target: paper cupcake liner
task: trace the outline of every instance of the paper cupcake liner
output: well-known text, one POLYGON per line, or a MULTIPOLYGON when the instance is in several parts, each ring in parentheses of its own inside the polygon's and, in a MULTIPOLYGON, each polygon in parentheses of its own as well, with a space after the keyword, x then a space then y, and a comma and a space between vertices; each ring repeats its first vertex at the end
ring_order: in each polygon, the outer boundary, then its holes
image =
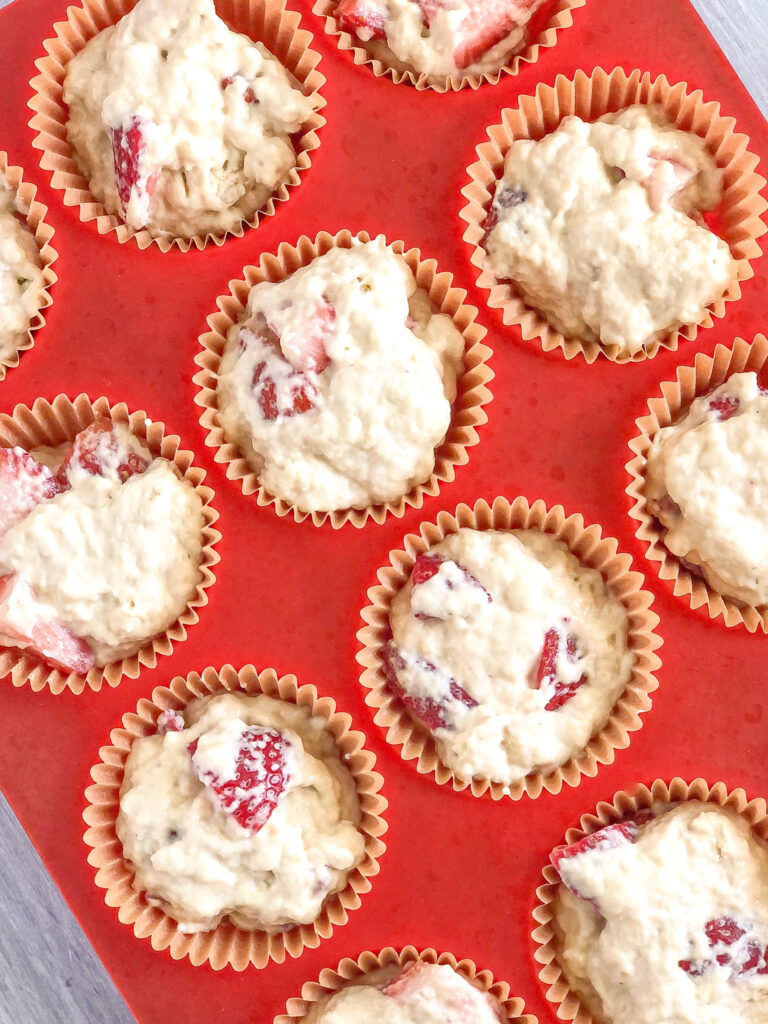
POLYGON ((24 181, 22 168, 15 166, 9 166, 6 152, 0 151, 0 176, 15 194, 18 212, 26 219, 27 225, 39 248, 43 279, 43 286, 37 302, 38 311, 32 319, 28 331, 27 339, 20 345, 14 354, 5 359, 0 359, 0 382, 4 379, 8 370, 18 366, 21 353, 34 347, 34 334, 46 324, 44 312, 52 303, 50 288, 59 279, 51 266, 58 258, 58 253, 50 243, 55 231, 44 221, 48 208, 35 199, 37 187, 24 181))
POLYGON ((666 530, 648 509, 644 489, 648 453, 656 433, 682 417, 694 399, 712 391, 734 374, 746 371, 760 373, 768 360, 768 339, 760 333, 751 343, 736 338, 732 349, 718 344, 712 357, 698 354, 693 366, 678 367, 676 381, 661 383, 662 397, 648 400, 649 414, 636 420, 638 435, 628 444, 635 456, 625 466, 632 480, 626 490, 633 502, 629 515, 637 521, 636 536, 647 545, 646 557, 657 565, 660 579, 673 581, 673 593, 677 596, 688 597, 692 610, 705 605, 711 618, 722 616, 726 626, 744 625, 752 633, 759 628, 768 633, 768 605, 756 607, 743 604, 714 590, 704 578, 689 570, 664 544, 666 530))
POLYGON ((422 523, 419 535, 409 533, 404 540, 404 549, 389 552, 390 566, 378 570, 379 585, 368 590, 369 604, 361 611, 365 626, 356 634, 362 647, 356 658, 363 667, 361 683, 369 692, 365 702, 376 710, 374 722, 385 729, 387 742, 400 747, 403 760, 415 760, 419 774, 433 774, 439 784, 451 783, 457 792, 469 788, 476 797, 488 792, 495 801, 507 796, 516 801, 525 794, 534 799, 545 790, 556 795, 564 784, 575 788, 582 776, 595 777, 600 764, 612 764, 617 750, 628 747, 631 733, 642 727, 640 716, 651 708, 650 694, 659 686, 654 674, 662 662, 655 652, 663 642, 654 631, 660 619, 651 609, 653 595, 641 589, 644 576, 631 570, 632 560, 628 555, 618 553, 616 540, 603 537, 599 525, 586 526, 580 513, 566 517, 561 505, 548 509, 541 499, 531 505, 521 496, 511 502, 498 496, 491 505, 480 499, 473 508, 461 503, 453 515, 441 511, 435 523, 422 523), (410 715, 402 701, 387 687, 381 649, 391 637, 389 619, 392 600, 408 579, 415 560, 419 555, 463 527, 481 530, 535 529, 561 539, 584 565, 596 569, 622 604, 629 618, 628 646, 636 658, 631 677, 602 729, 592 737, 583 752, 550 772, 537 771, 509 785, 478 776, 469 780, 458 777, 441 761, 434 735, 410 715))
MULTIPOLYGON (((765 799, 749 800, 743 788, 729 790, 722 781, 711 786, 701 777, 689 783, 676 776, 669 784, 657 779, 650 787, 642 785, 616 793, 612 803, 600 802, 593 814, 586 814, 581 818, 580 827, 567 830, 564 842, 571 844, 607 825, 632 817, 638 812, 659 803, 672 804, 688 801, 699 801, 730 809, 744 818, 759 838, 768 842, 768 822, 765 799)), ((555 904, 560 888, 559 876, 550 864, 543 868, 544 883, 537 890, 538 903, 533 912, 533 916, 538 925, 531 933, 535 944, 534 958, 542 965, 538 976, 547 988, 546 999, 557 1007, 557 1019, 574 1021, 578 1024, 602 1024, 570 986, 559 960, 560 942, 557 929, 555 904)))
POLYGON ((304 983, 300 997, 288 1000, 285 1014, 278 1015, 272 1024, 300 1024, 319 1003, 341 989, 359 983, 366 975, 391 968, 400 968, 417 961, 432 964, 448 965, 468 981, 489 994, 497 1001, 503 1015, 500 1019, 507 1024, 537 1024, 537 1018, 524 1012, 525 1007, 522 999, 511 995, 509 984, 495 979, 489 970, 479 970, 474 962, 468 959, 459 960, 450 953, 439 954, 432 948, 421 951, 410 945, 399 951, 387 946, 378 954, 368 951, 362 953, 356 961, 349 958, 343 959, 335 969, 326 969, 322 971, 317 981, 304 983))
POLYGON ((160 456, 172 463, 183 478, 194 487, 203 504, 202 556, 200 566, 201 578, 184 611, 170 628, 147 642, 133 655, 101 667, 95 666, 84 676, 53 669, 20 649, 0 648, 0 678, 10 675, 14 687, 29 684, 34 692, 49 688, 55 695, 67 689, 78 695, 88 688, 97 692, 105 685, 116 687, 123 677, 137 678, 143 667, 156 667, 158 656, 171 655, 174 645, 186 639, 188 627, 199 621, 199 609, 208 603, 207 589, 215 582, 215 576, 211 568, 221 560, 214 547, 222 536, 213 526, 219 516, 211 504, 214 494, 212 489, 203 485, 204 471, 194 466, 192 453, 181 449, 179 436, 166 434, 163 422, 150 421, 143 410, 130 414, 124 402, 112 407, 104 396, 92 402, 84 393, 72 400, 61 394, 50 403, 40 397, 31 408, 19 403, 10 414, 0 414, 0 447, 20 446, 26 450, 42 446, 57 446, 73 439, 78 432, 100 418, 126 424, 156 457, 160 456))
POLYGON ((555 0, 548 5, 552 9, 547 12, 545 21, 541 25, 537 16, 533 18, 534 32, 533 37, 526 36, 523 47, 520 51, 512 55, 502 67, 493 72, 459 74, 455 76, 432 76, 412 70, 403 65, 391 66, 373 56, 362 41, 341 29, 335 17, 338 0, 316 0, 312 12, 325 19, 325 30, 330 35, 336 36, 339 50, 352 52, 354 64, 368 64, 376 77, 389 76, 395 84, 407 83, 420 90, 431 89, 441 93, 469 88, 476 90, 484 83, 497 84, 503 75, 516 75, 525 64, 535 64, 543 51, 556 45, 558 32, 571 26, 573 22, 572 11, 585 5, 586 0, 555 0))
POLYGON ((380 838, 388 828, 382 816, 388 804, 380 792, 383 779, 374 769, 376 757, 364 748, 365 735, 350 728, 351 716, 337 711, 334 699, 319 696, 314 685, 299 685, 294 675, 278 676, 272 667, 259 672, 250 664, 239 671, 227 664, 219 671, 207 667, 203 673, 174 678, 168 687, 155 687, 150 700, 140 700, 135 713, 125 714, 122 727, 111 731, 110 744, 99 750, 99 762, 90 770, 94 784, 85 791, 88 804, 83 816, 88 828, 83 838, 91 850, 87 861, 97 869, 95 884, 106 891, 105 903, 118 909, 119 921, 132 926, 136 937, 149 940, 155 950, 168 950, 175 961, 187 957, 196 966, 208 962, 215 971, 228 965, 239 972, 251 966, 262 968, 271 960, 282 963, 287 955, 296 959, 305 948, 315 948, 348 920, 348 912, 360 906, 362 896, 372 888, 371 878, 379 872, 379 859, 386 847, 380 838), (133 889, 134 873, 124 859, 116 831, 120 792, 127 756, 135 739, 155 733, 159 714, 166 709, 180 710, 196 698, 227 691, 263 694, 295 704, 325 719, 344 762, 354 779, 361 809, 360 831, 365 835, 365 858, 349 875, 345 889, 327 898, 316 921, 274 935, 241 929, 226 921, 205 933, 183 934, 172 917, 147 902, 144 893, 133 889))
POLYGON ((444 440, 436 449, 434 470, 426 482, 415 486, 398 500, 357 509, 349 509, 330 512, 306 512, 271 494, 259 485, 258 476, 238 446, 227 442, 217 419, 218 404, 217 391, 218 371, 228 331, 243 315, 251 287, 265 280, 280 281, 334 247, 351 248, 356 240, 370 242, 369 233, 361 231, 354 236, 346 229, 333 236, 322 231, 312 240, 303 235, 294 246, 281 242, 276 255, 262 254, 259 266, 244 267, 244 279, 229 281, 229 293, 216 299, 220 311, 208 317, 209 331, 199 337, 203 350, 194 360, 202 368, 192 380, 200 389, 194 400, 204 409, 199 421, 208 434, 206 444, 217 449, 214 461, 226 464, 227 478, 240 481, 244 495, 256 494, 259 506, 273 505, 279 516, 293 515, 297 523, 310 517, 317 527, 328 520, 335 530, 349 522, 360 529, 370 518, 380 525, 389 513, 401 518, 408 507, 421 508, 426 495, 436 496, 442 482, 453 482, 456 468, 469 460, 467 449, 478 443, 477 428, 488 420, 483 408, 492 398, 487 386, 494 376, 487 363, 492 351, 481 343, 487 331, 476 322, 477 309, 465 304, 466 291, 453 286, 453 274, 438 271, 436 260, 423 259, 418 248, 406 250, 403 241, 390 244, 391 249, 402 256, 414 274, 419 287, 425 290, 439 312, 450 316, 465 340, 464 371, 457 381, 457 395, 452 408, 451 424, 444 440))
POLYGON ((489 140, 477 147, 478 160, 466 170, 471 182, 461 190, 468 203, 459 214, 468 224, 463 237, 472 248, 471 261, 479 271, 477 286, 489 292, 488 305, 501 311, 504 324, 519 326, 524 340, 538 340, 545 352, 560 349, 567 360, 580 354, 591 364, 601 355, 618 364, 655 357, 661 348, 676 352, 681 338, 692 342, 700 328, 708 328, 725 315, 725 303, 741 298, 741 283, 754 276, 750 262, 762 253, 757 241, 768 229, 761 218, 768 205, 760 193, 767 182, 755 172, 759 158, 748 151, 749 137, 735 133, 735 119, 721 115, 718 102, 705 102, 701 91, 688 92, 687 84, 671 85, 663 74, 656 79, 635 69, 628 75, 620 68, 608 72, 599 67, 590 76, 579 70, 572 81, 558 75, 554 87, 539 84, 534 95, 521 97, 517 108, 502 111, 502 122, 487 129, 489 140), (503 168, 505 155, 515 139, 540 139, 554 130, 566 116, 574 114, 587 121, 636 103, 660 105, 677 128, 702 136, 724 175, 721 223, 721 235, 728 243, 737 265, 736 277, 721 298, 707 307, 698 324, 682 326, 635 353, 622 352, 618 346, 603 346, 597 342, 564 337, 541 313, 526 304, 511 283, 498 280, 486 262, 484 222, 503 168))
POLYGON ((83 0, 83 7, 68 7, 67 20, 54 24, 55 37, 44 42, 47 55, 34 62, 39 73, 30 83, 33 93, 28 105, 35 112, 28 125, 37 133, 31 145, 41 151, 40 167, 52 172, 51 187, 64 191, 64 205, 77 207, 82 222, 95 221, 99 234, 115 231, 120 244, 133 238, 141 250, 154 243, 165 253, 174 246, 186 253, 193 245, 201 250, 208 244, 222 245, 228 236, 242 237, 246 226, 256 227, 262 217, 274 215, 277 203, 289 199, 291 189, 300 183, 300 175, 310 167, 312 153, 320 144, 317 132, 326 120, 317 112, 326 104, 319 91, 325 83, 325 78, 317 69, 320 56, 309 48, 313 38, 310 32, 301 29, 299 15, 286 9, 284 0, 219 0, 216 11, 232 29, 263 43, 297 80, 313 102, 314 112, 294 141, 296 163, 287 182, 279 187, 252 219, 242 221, 236 229, 181 238, 166 235, 152 236, 147 228, 136 231, 117 216, 108 213, 104 205, 91 192, 88 178, 82 174, 67 136, 68 110, 63 98, 63 85, 68 63, 101 30, 116 23, 135 6, 136 0, 83 0))

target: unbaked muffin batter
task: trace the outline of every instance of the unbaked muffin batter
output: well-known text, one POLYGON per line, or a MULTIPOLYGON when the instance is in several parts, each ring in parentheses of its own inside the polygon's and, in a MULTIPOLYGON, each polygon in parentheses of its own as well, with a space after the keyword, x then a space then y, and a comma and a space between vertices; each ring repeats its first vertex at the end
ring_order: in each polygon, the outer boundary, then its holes
POLYGON ((630 677, 634 658, 627 646, 628 620, 621 603, 608 589, 598 572, 581 564, 562 542, 538 531, 481 531, 465 528, 448 537, 416 561, 409 583, 393 599, 390 620, 393 640, 387 651, 388 681, 416 717, 435 733, 442 761, 461 778, 481 777, 509 784, 534 771, 552 769, 580 752, 605 722, 630 677))
POLYGON ((558 899, 557 920, 562 940, 561 959, 571 984, 597 1016, 608 1024, 764 1024, 768 1019, 768 848, 754 836, 745 820, 734 813, 692 800, 665 811, 646 824, 620 823, 552 854, 563 883, 558 899))
POLYGON ((750 605, 768 604, 768 410, 768 396, 760 387, 755 372, 737 373, 710 394, 694 400, 687 414, 678 422, 657 432, 648 454, 645 489, 649 509, 666 529, 663 540, 668 549, 698 570, 716 591, 750 605))
POLYGON ((337 15, 341 27, 364 43, 373 57, 390 66, 408 68, 435 78, 497 71, 524 43, 527 23, 545 0, 409 0, 339 0, 337 15))
POLYGON ((364 838, 358 827, 361 816, 354 783, 323 720, 294 705, 262 695, 223 694, 194 701, 182 712, 162 714, 157 734, 136 740, 127 759, 116 830, 125 856, 136 872, 135 887, 174 918, 183 932, 206 931, 228 916, 238 927, 276 932, 316 919, 327 896, 344 888, 348 874, 364 858, 364 838))
POLYGON ((498 279, 512 281, 528 305, 540 310, 563 335, 597 342, 631 354, 681 325, 700 322, 705 308, 724 293, 737 268, 727 244, 708 229, 699 212, 714 209, 722 198, 722 175, 701 137, 672 127, 660 108, 636 105, 589 123, 569 115, 556 130, 539 141, 517 140, 510 146, 486 227, 487 262, 498 279))
POLYGON ((32 320, 39 310, 39 301, 44 285, 37 243, 25 224, 18 218, 14 193, 0 176, 0 360, 6 360, 13 356, 25 340, 32 320))
POLYGON ((318 1004, 310 1013, 305 1024, 497 1024, 504 1019, 500 1006, 489 994, 473 985, 447 965, 437 965, 419 961, 408 965, 403 969, 387 968, 342 989, 327 1000, 318 1004))
POLYGON ((244 319, 230 330, 218 377, 218 419, 228 441, 241 448, 267 491, 304 511, 333 511, 395 500, 429 477, 435 466, 435 451, 449 427, 457 377, 462 368, 464 340, 448 316, 435 314, 426 293, 418 289, 408 265, 379 239, 347 249, 334 248, 279 283, 262 282, 251 289, 244 319))
POLYGON ((215 12, 213 0, 142 0, 116 24, 100 31, 68 65, 64 85, 64 98, 69 107, 68 137, 92 191, 111 213, 123 217, 130 227, 180 237, 231 230, 252 217, 287 178, 296 161, 290 137, 312 115, 312 104, 279 62, 261 44, 230 30, 215 12))
POLYGON ((203 516, 201 498, 166 459, 156 458, 123 426, 104 422, 83 430, 72 445, 26 453, 21 448, 0 450, 0 644, 31 649, 49 661, 74 671, 86 672, 92 663, 100 665, 122 658, 171 625, 184 610, 200 578, 203 516), (38 642, 48 631, 48 648, 53 641, 53 657, 38 642))

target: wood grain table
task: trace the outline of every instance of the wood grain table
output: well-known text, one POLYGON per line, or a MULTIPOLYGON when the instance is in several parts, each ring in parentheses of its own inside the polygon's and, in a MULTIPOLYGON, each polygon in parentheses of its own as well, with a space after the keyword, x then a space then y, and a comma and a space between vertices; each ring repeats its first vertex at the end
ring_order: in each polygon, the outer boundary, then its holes
MULTIPOLYGON (((130 1024, 134 1021, 101 964, 0 793, 0 1024, 130 1024)), ((764 70, 764 55, 768 48, 768 0, 692 0, 764 114, 768 117, 768 78, 764 70)), ((598 4, 611 0, 589 0, 598 4)), ((9 1, 0 0, 0 7, 9 1)))

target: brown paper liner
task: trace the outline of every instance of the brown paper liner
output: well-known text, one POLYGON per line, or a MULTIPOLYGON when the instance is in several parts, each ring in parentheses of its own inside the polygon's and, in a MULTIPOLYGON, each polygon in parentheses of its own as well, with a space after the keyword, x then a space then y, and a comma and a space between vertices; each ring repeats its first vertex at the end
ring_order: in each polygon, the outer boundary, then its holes
POLYGON ((693 400, 714 390, 735 373, 753 371, 759 374, 768 360, 768 339, 760 333, 750 344, 738 337, 731 348, 718 344, 712 357, 698 354, 693 366, 678 367, 676 381, 661 383, 662 397, 648 400, 649 414, 636 420, 638 435, 628 444, 635 456, 625 466, 632 480, 626 490, 633 502, 629 515, 637 521, 636 536, 647 545, 646 558, 657 563, 660 579, 673 581, 673 594, 689 598, 692 610, 706 605, 711 618, 722 616, 726 626, 745 625, 751 633, 759 628, 768 633, 768 605, 756 607, 743 604, 714 590, 704 578, 690 571, 665 547, 664 540, 666 530, 648 509, 644 491, 647 457, 655 434, 684 415, 693 400))
POLYGON ((303 511, 272 495, 259 485, 258 475, 236 445, 227 442, 216 416, 218 406, 217 391, 218 371, 228 332, 244 313, 250 288, 263 281, 280 281, 334 247, 351 248, 356 240, 370 242, 369 233, 362 231, 354 236, 346 229, 333 236, 321 231, 314 240, 302 235, 295 246, 281 242, 276 255, 262 254, 259 266, 244 267, 244 279, 229 281, 229 293, 216 299, 220 311, 208 317, 209 331, 199 337, 203 350, 194 360, 202 369, 192 378, 200 390, 194 401, 204 409, 199 421, 208 434, 206 445, 216 448, 215 461, 226 464, 227 478, 240 481, 244 495, 256 493, 258 506, 273 505, 279 517, 292 513, 297 523, 310 516, 316 527, 329 520, 335 530, 349 522, 360 529, 370 518, 380 525, 389 513, 401 518, 408 507, 421 508, 426 495, 437 495, 441 482, 453 482, 456 467, 468 462, 467 449, 478 443, 477 428, 488 420, 483 408, 492 398, 487 386, 494 376, 487 363, 492 351, 481 342, 487 332, 475 320, 477 309, 465 304, 466 291, 453 286, 453 275, 438 271, 436 260, 422 258, 418 248, 406 250, 403 241, 390 244, 391 249, 402 256, 414 274, 419 287, 425 290, 439 312, 450 316, 465 340, 464 372, 457 380, 457 395, 452 408, 451 424, 443 442, 435 451, 435 468, 427 481, 414 487, 399 500, 356 509, 321 512, 303 511))
MULTIPOLYGON (((729 809, 743 817, 759 838, 768 842, 768 822, 765 799, 749 800, 741 787, 730 791, 722 781, 711 786, 701 777, 689 783, 676 776, 669 784, 657 779, 650 787, 641 784, 629 791, 618 791, 612 803, 600 802, 593 814, 586 814, 581 818, 580 827, 568 829, 564 841, 570 844, 606 825, 620 821, 658 803, 670 804, 692 801, 708 803, 729 809)), ((546 999, 557 1006, 557 1019, 574 1021, 578 1024, 601 1024, 570 986, 559 960, 559 943, 555 905, 560 887, 557 871, 549 863, 543 870, 544 883, 537 888, 538 903, 532 914, 538 925, 531 934, 535 944, 534 957, 542 966, 538 976, 547 988, 546 999)))
POLYGON ((19 403, 10 414, 0 414, 0 447, 20 446, 26 450, 42 446, 57 446, 73 439, 78 432, 99 418, 126 424, 156 457, 161 457, 172 463, 183 478, 192 485, 203 503, 202 553, 200 566, 201 578, 185 610, 168 630, 148 641, 134 654, 101 667, 94 666, 85 677, 52 668, 20 649, 0 648, 0 678, 9 675, 14 686, 29 684, 34 692, 48 688, 56 695, 67 689, 78 695, 88 688, 97 692, 105 685, 116 687, 123 677, 137 679, 142 667, 155 668, 159 656, 171 655, 174 645, 186 639, 188 627, 199 621, 198 610, 208 603, 207 589, 216 581, 212 568, 221 559, 214 547, 222 536, 213 526, 220 514, 211 506, 214 491, 203 484, 205 473, 193 465, 193 453, 181 449, 179 436, 165 434, 165 425, 158 421, 150 421, 143 410, 130 414, 124 402, 112 407, 104 396, 92 402, 84 393, 72 400, 61 394, 50 403, 39 397, 31 408, 19 403))
POLYGON ((21 353, 32 348, 34 344, 34 333, 46 325, 44 312, 52 303, 50 288, 59 279, 51 266, 59 256, 51 244, 54 231, 44 220, 48 208, 35 199, 37 187, 24 181, 22 168, 15 166, 9 166, 6 152, 0 151, 0 176, 15 194, 18 212, 26 219, 26 223, 40 250, 40 261, 43 277, 43 286, 37 302, 38 311, 30 323, 27 338, 17 349, 15 353, 6 359, 0 361, 0 382, 4 379, 8 370, 18 366, 21 353))
POLYGON ((512 502, 498 496, 490 507, 485 500, 478 500, 473 508, 461 503, 453 515, 440 511, 436 523, 422 523, 419 534, 406 535, 403 549, 389 552, 390 566, 378 569, 379 585, 368 590, 369 603, 361 612, 365 625, 356 635, 362 646, 356 658, 363 667, 361 683, 369 692, 365 702, 376 710, 374 722, 387 730, 386 741, 401 747, 400 754, 404 760, 416 760, 419 774, 433 774, 439 784, 451 783, 457 792, 469 787, 476 797, 488 792, 495 801, 507 796, 516 801, 525 794, 535 799, 545 790, 556 795, 564 784, 575 788, 582 776, 595 777, 600 764, 612 764, 617 750, 628 747, 631 733, 642 727, 640 716, 651 708, 650 694, 659 687, 654 673, 662 663, 656 652, 663 640, 654 631, 660 619, 651 609, 652 595, 641 589, 644 579, 641 574, 631 571, 631 557, 618 553, 616 540, 603 537, 599 525, 585 526, 583 517, 577 513, 566 518, 562 505, 548 509, 541 499, 531 505, 521 496, 512 502), (535 772, 509 785, 478 776, 469 780, 458 777, 441 761, 434 735, 409 714, 404 704, 388 689, 381 651, 391 636, 389 621, 392 600, 408 579, 415 560, 419 555, 463 527, 484 530, 536 529, 561 539, 583 564, 598 571, 614 595, 620 600, 628 616, 628 646, 636 658, 631 677, 602 729, 592 737, 582 752, 551 772, 535 772))
POLYGON ((447 965, 475 986, 486 992, 498 1002, 504 1024, 538 1024, 534 1015, 526 1014, 523 999, 510 995, 510 986, 505 982, 495 980, 491 972, 487 970, 479 970, 473 961, 466 959, 458 960, 450 953, 439 954, 432 947, 421 952, 412 946, 407 946, 400 952, 391 947, 386 947, 378 954, 368 951, 361 954, 356 961, 349 958, 343 959, 335 969, 324 969, 316 982, 308 982, 303 985, 300 997, 289 999, 286 1008, 286 1013, 277 1016, 272 1024, 300 1024, 316 1006, 342 988, 359 983, 366 975, 389 968, 400 968, 417 961, 433 964, 447 965))
POLYGON ((561 349, 566 360, 581 354, 591 364, 601 355, 616 363, 635 362, 654 357, 661 348, 676 352, 680 339, 692 341, 700 328, 713 327, 714 319, 724 317, 726 303, 741 298, 740 283, 754 277, 750 262, 762 253, 756 240, 768 230, 761 217, 768 205, 760 193, 767 182, 754 171, 759 159, 748 151, 749 137, 735 133, 736 120, 720 114, 720 103, 704 101, 701 91, 688 92, 686 83, 671 85, 663 74, 655 79, 636 70, 627 75, 620 67, 610 72, 597 68, 590 76, 579 70, 572 82, 560 74, 552 87, 539 84, 534 95, 521 97, 517 108, 502 111, 502 123, 486 129, 490 140, 477 147, 478 160, 466 170, 471 182, 461 190, 468 202, 459 215, 468 223, 463 238, 473 249, 471 261, 479 270, 477 285, 489 292, 488 305, 501 310, 504 324, 519 326, 524 340, 538 340, 545 352, 561 349), (525 303, 511 283, 498 280, 486 262, 483 226, 498 178, 502 176, 505 155, 515 139, 540 139, 554 130, 567 115, 574 114, 587 121, 636 103, 660 105, 676 127, 702 136, 724 175, 721 227, 737 265, 736 276, 720 299, 708 306, 698 324, 684 325, 633 354, 621 351, 619 346, 603 346, 597 342, 565 337, 538 311, 525 303))
POLYGON ((175 961, 187 956, 195 967, 207 961, 215 971, 228 965, 240 972, 250 965, 262 969, 270 959, 282 963, 287 955, 296 959, 305 948, 315 948, 348 920, 348 912, 360 906, 361 896, 372 888, 371 878, 379 872, 379 859, 386 847, 380 838, 388 828, 382 816, 388 804, 380 792, 383 777, 374 770, 376 758, 364 748, 365 735, 350 729, 351 716, 337 711, 334 699, 319 696, 314 685, 299 685, 294 675, 278 676, 272 667, 259 672, 250 664, 239 671, 226 664, 220 671, 210 668, 171 680, 170 687, 155 687, 150 700, 140 699, 136 712, 124 715, 122 727, 112 731, 109 745, 99 749, 99 762, 90 770, 94 784, 85 791, 88 804, 83 816, 88 827, 83 839, 92 848, 87 861, 97 869, 95 884, 106 891, 105 903, 118 909, 119 921, 132 926, 137 938, 149 938, 154 950, 168 950, 175 961), (317 920, 274 935, 241 929, 226 920, 207 933, 183 934, 172 917, 147 902, 144 893, 133 890, 134 873, 125 861, 116 832, 120 789, 127 757, 134 739, 155 733, 160 711, 181 709, 196 698, 227 691, 260 694, 291 702, 325 719, 344 762, 354 779, 361 809, 360 831, 366 836, 364 860, 350 873, 345 889, 327 899, 317 920))
POLYGON ((287 182, 280 186, 251 220, 242 221, 236 230, 181 238, 164 235, 152 236, 147 228, 136 231, 115 215, 108 213, 104 205, 91 193, 88 179, 81 172, 67 136, 68 110, 63 98, 63 85, 68 63, 101 30, 116 23, 135 6, 137 0, 83 0, 83 7, 70 6, 67 10, 67 20, 54 24, 55 37, 43 42, 47 55, 34 62, 39 73, 30 83, 33 93, 28 105, 35 113, 28 124, 37 133, 31 145, 41 151, 40 167, 52 172, 51 187, 64 191, 63 204, 77 207, 82 222, 95 221, 99 234, 115 231, 120 244, 134 238, 141 250, 154 243, 165 253, 175 245, 184 253, 194 246, 201 250, 208 244, 222 245, 228 236, 242 237, 246 226, 256 227, 261 218, 275 214, 276 204, 289 199, 290 189, 300 184, 300 174, 310 168, 310 153, 321 145, 316 131, 326 122, 318 112, 326 103, 319 93, 326 79, 317 69, 320 58, 310 47, 312 33, 300 28, 300 16, 284 7, 286 0, 218 0, 217 12, 231 28, 261 42, 295 77, 312 100, 315 112, 302 128, 300 137, 294 139, 296 162, 287 182))
POLYGON ((525 37, 523 48, 511 56, 505 64, 494 72, 460 74, 455 76, 429 76, 425 73, 412 70, 405 65, 391 66, 374 57, 362 41, 341 29, 335 17, 335 12, 339 0, 316 0, 312 12, 325 19, 325 30, 330 35, 336 36, 338 48, 343 51, 351 50, 355 65, 368 64, 376 77, 389 76, 396 84, 407 83, 420 90, 431 89, 441 93, 469 88, 476 90, 484 83, 497 84, 503 75, 517 75, 524 64, 534 64, 538 61, 542 51, 555 46, 558 32, 571 26, 573 22, 572 11, 585 5, 586 0, 555 0, 548 18, 534 38, 525 37))

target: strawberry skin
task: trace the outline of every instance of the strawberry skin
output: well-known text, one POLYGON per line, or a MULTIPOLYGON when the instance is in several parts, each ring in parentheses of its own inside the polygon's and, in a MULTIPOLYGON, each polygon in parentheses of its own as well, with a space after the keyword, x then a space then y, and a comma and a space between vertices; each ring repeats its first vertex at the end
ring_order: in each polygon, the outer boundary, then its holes
POLYGON ((111 129, 111 136, 116 189, 125 213, 134 191, 145 200, 147 208, 157 183, 157 173, 146 175, 143 165, 145 161, 146 149, 145 121, 134 114, 130 119, 127 127, 111 129))
POLYGON ((237 755, 235 777, 224 780, 196 761, 197 739, 187 748, 200 781, 209 789, 219 807, 234 818, 240 826, 253 834, 257 834, 266 824, 285 792, 289 779, 286 754, 289 744, 283 734, 273 729, 252 726, 243 731, 237 755))
MULTIPOLYGON (((427 697, 415 696, 407 691, 399 681, 398 674, 407 668, 407 664, 401 653, 391 641, 386 646, 383 653, 385 672, 388 687, 423 725, 431 731, 441 728, 450 728, 446 714, 448 702, 456 701, 468 708, 477 707, 477 702, 455 680, 446 676, 445 697, 440 701, 427 697)), ((436 666, 420 659, 415 659, 421 668, 431 672, 439 673, 436 666)))
POLYGON ((710 958, 698 961, 684 960, 678 961, 678 965, 684 972, 692 977, 701 977, 713 971, 717 966, 729 968, 732 976, 737 978, 752 972, 761 975, 768 974, 768 949, 750 934, 749 926, 727 915, 706 921, 703 929, 713 954, 710 958))
POLYGON ((578 659, 576 640, 572 634, 566 633, 564 622, 562 627, 552 627, 546 632, 542 651, 536 671, 536 688, 553 688, 554 693, 545 706, 546 711, 555 711, 564 706, 588 680, 584 675, 574 681, 566 682, 559 679, 557 675, 558 660, 565 656, 570 663, 576 663, 578 659))
POLYGON ((24 518, 38 503, 53 497, 63 489, 51 470, 36 461, 33 456, 20 447, 0 448, 0 537, 24 518))
POLYGON ((49 665, 69 673, 86 674, 94 664, 93 652, 87 642, 78 637, 60 621, 49 617, 45 608, 38 602, 33 588, 23 577, 13 574, 0 577, 0 635, 17 642, 24 643, 49 665))
POLYGON ((70 471, 78 469, 95 476, 107 476, 111 471, 116 473, 120 482, 124 482, 132 476, 143 473, 150 463, 141 455, 130 448, 111 421, 96 421, 76 435, 71 450, 63 462, 59 475, 59 480, 69 482, 70 471))
POLYGON ((386 24, 388 13, 386 6, 373 0, 341 0, 336 11, 340 26, 346 31, 359 36, 363 41, 378 40, 386 38, 386 24))
POLYGON ((733 417, 738 411, 740 406, 740 402, 738 398, 725 395, 711 400, 708 406, 709 410, 715 412, 719 421, 726 421, 733 417))

